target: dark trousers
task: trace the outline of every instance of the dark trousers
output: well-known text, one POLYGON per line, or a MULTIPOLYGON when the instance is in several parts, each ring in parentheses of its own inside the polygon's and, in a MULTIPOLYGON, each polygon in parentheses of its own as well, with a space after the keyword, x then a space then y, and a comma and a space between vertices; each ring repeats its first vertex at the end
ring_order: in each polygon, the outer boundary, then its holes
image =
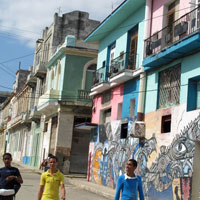
POLYGON ((10 196, 0 196, 0 200, 13 200, 14 198, 14 196, 12 195, 10 196))

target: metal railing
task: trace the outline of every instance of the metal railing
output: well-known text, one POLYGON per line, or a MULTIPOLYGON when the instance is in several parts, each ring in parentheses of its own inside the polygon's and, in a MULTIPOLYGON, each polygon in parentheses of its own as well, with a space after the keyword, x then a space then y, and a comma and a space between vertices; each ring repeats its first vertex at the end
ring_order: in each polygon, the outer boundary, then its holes
POLYGON ((109 72, 107 72, 107 76, 110 77, 114 76, 119 73, 125 70, 125 69, 134 70, 135 70, 136 66, 136 64, 137 54, 133 53, 129 52, 131 53, 124 53, 122 54, 118 57, 112 60, 111 65, 109 67, 109 72))
POLYGON ((102 67, 95 71, 94 77, 93 80, 93 85, 100 84, 98 83, 106 82, 107 80, 107 78, 114 76, 119 73, 125 70, 125 69, 134 70, 136 69, 136 63, 138 56, 136 53, 131 53, 133 52, 128 53, 124 52, 126 53, 123 53, 119 56, 111 61, 111 65, 106 67, 102 67), (108 70, 106 73, 106 68, 108 68, 108 70))
POLYGON ((185 37, 199 29, 200 25, 200 7, 199 7, 184 15, 178 19, 161 30, 153 34, 152 36, 145 40, 144 45, 144 57, 147 57, 154 54, 159 52, 166 47, 180 40, 185 38, 185 37))
POLYGON ((105 79, 105 75, 106 67, 102 67, 98 69, 94 72, 93 81, 93 85, 99 84, 99 83, 107 81, 105 79))

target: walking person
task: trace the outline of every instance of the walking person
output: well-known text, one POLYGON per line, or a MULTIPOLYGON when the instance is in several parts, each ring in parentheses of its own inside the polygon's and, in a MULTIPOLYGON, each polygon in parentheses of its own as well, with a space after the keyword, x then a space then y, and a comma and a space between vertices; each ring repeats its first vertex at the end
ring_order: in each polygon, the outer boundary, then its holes
POLYGON ((113 200, 119 200, 120 198, 120 192, 121 194, 121 200, 137 200, 138 198, 138 192, 139 194, 139 198, 140 200, 144 200, 144 195, 143 190, 141 177, 140 176, 135 174, 135 170, 137 167, 137 161, 133 159, 131 159, 127 162, 126 167, 126 174, 119 176, 117 185, 115 199, 113 200))
POLYGON ((12 155, 9 153, 5 153, 3 156, 3 160, 5 167, 1 168, 0 169, 0 200, 13 200, 16 194, 20 188, 23 181, 20 173, 18 169, 19 168, 12 167, 11 165, 12 159, 12 155))
POLYGON ((59 200, 59 188, 61 188, 61 195, 62 195, 61 199, 64 200, 65 200, 65 194, 64 179, 64 175, 57 169, 58 161, 57 157, 53 156, 52 155, 49 159, 49 163, 50 169, 49 169, 41 175, 40 188, 38 194, 38 200, 59 200))
POLYGON ((44 162, 41 163, 39 170, 40 169, 44 170, 45 173, 50 167, 49 166, 49 158, 54 155, 50 154, 48 154, 48 157, 42 161, 44 162))

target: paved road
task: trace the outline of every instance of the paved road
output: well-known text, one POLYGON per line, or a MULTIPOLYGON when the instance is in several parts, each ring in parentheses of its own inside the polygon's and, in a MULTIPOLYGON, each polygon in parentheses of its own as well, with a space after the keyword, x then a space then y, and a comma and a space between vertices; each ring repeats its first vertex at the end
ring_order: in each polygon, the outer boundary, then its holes
MULTIPOLYGON (((35 174, 32 170, 23 168, 19 168, 24 181, 24 182, 16 197, 16 200, 37 200, 37 195, 39 187, 40 177, 40 175, 36 173, 35 174)), ((81 189, 76 186, 69 184, 66 178, 66 184, 65 182, 66 190, 66 200, 107 200, 106 198, 102 197, 88 191, 81 189)), ((0 167, 4 166, 3 165, 3 164, 0 160, 0 167)))

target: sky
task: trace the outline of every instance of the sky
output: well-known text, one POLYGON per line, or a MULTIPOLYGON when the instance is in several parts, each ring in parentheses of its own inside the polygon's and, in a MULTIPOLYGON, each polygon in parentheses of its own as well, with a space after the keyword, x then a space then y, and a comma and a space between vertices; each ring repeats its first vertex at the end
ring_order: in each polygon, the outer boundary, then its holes
POLYGON ((34 52, 35 44, 36 40, 42 37, 42 32, 44 28, 50 26, 53 21, 53 16, 56 11, 59 15, 76 10, 85 11, 89 13, 89 18, 92 19, 101 21, 107 17, 123 0, 99 0, 101 1, 93 0, 0 0, 0 91, 12 91, 13 85, 16 78, 16 72, 19 68, 22 69, 29 69, 29 66, 33 65, 34 52))

